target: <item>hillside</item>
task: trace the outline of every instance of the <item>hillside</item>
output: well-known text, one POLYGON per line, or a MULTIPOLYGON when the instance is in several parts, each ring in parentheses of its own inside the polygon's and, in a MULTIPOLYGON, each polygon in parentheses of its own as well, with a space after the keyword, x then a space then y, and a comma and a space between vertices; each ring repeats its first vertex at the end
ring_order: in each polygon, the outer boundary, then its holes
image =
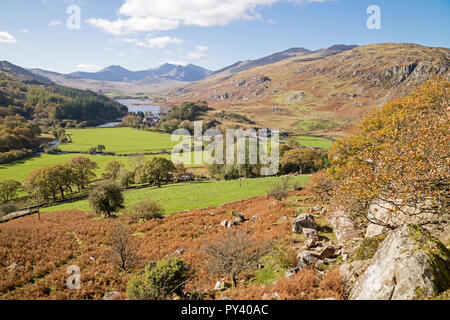
POLYGON ((30 155, 31 150, 37 150, 42 140, 39 136, 41 131, 46 131, 55 126, 84 126, 101 124, 123 116, 127 111, 127 107, 91 91, 84 91, 52 84, 41 77, 35 76, 22 68, 7 62, 2 62, 0 68, 0 163, 7 163, 30 155))
POLYGON ((154 91, 156 89, 166 88, 181 84, 202 80, 209 76, 212 72, 201 67, 191 64, 184 66, 166 63, 156 68, 138 71, 131 71, 117 65, 107 67, 97 72, 76 72, 68 74, 62 74, 39 69, 30 69, 30 72, 40 77, 48 78, 59 84, 84 89, 89 89, 94 90, 100 93, 105 92, 110 92, 127 93, 131 94, 154 91))
POLYGON ((169 90, 158 92, 159 96, 165 97, 171 102, 205 100, 214 108, 242 114, 255 121, 258 126, 286 129, 298 133, 306 132, 317 134, 323 134, 334 137, 342 135, 368 114, 393 98, 403 96, 426 80, 438 75, 449 77, 450 50, 446 48, 434 48, 411 44, 386 43, 363 46, 339 53, 342 49, 337 46, 288 59, 269 65, 257 67, 234 74, 217 74, 198 82, 169 90))

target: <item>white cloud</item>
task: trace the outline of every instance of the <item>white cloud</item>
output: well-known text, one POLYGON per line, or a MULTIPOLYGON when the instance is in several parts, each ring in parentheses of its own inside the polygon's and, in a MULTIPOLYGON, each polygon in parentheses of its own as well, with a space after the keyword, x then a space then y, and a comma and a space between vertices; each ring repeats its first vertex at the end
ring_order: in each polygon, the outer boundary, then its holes
POLYGON ((51 20, 49 23, 50 26, 58 26, 62 25, 62 21, 60 20, 51 20))
POLYGON ((145 32, 162 31, 175 29, 179 26, 179 22, 166 19, 162 19, 153 17, 132 17, 126 20, 120 19, 115 21, 111 21, 104 19, 90 19, 85 22, 104 31, 111 34, 118 35, 126 34, 136 32, 145 32))
POLYGON ((97 72, 104 68, 101 66, 89 64, 79 64, 76 66, 79 71, 92 72, 97 72))
POLYGON ((215 26, 225 26, 234 21, 243 19, 248 20, 260 19, 261 15, 258 11, 261 7, 273 5, 278 2, 286 2, 303 3, 333 1, 331 0, 193 0, 189 1, 183 0, 124 0, 124 3, 119 10, 119 20, 111 21, 104 19, 90 19, 86 22, 109 33, 119 35, 136 32, 146 32, 165 31, 175 29, 181 25, 206 27, 215 26))
POLYGON ((23 33, 27 33, 30 31, 28 29, 24 28, 25 29, 20 29, 19 32, 23 33))
POLYGON ((207 55, 201 52, 192 52, 188 53, 188 59, 198 60, 202 59, 207 58, 207 55))
POLYGON ((196 50, 200 52, 204 52, 208 50, 209 48, 205 46, 199 45, 201 46, 198 46, 197 45, 196 50))
POLYGON ((173 38, 168 36, 160 37, 154 37, 148 36, 145 40, 141 40, 134 38, 125 38, 124 41, 130 43, 132 43, 138 46, 146 48, 153 48, 157 47, 160 48, 164 48, 168 45, 173 44, 179 44, 183 41, 177 38, 173 38))
POLYGON ((208 56, 204 53, 210 49, 206 46, 200 45, 198 46, 196 46, 195 51, 191 52, 188 53, 187 58, 193 60, 199 60, 208 58, 208 56))
POLYGON ((0 43, 15 43, 19 42, 14 38, 16 37, 13 36, 7 32, 0 32, 0 43))

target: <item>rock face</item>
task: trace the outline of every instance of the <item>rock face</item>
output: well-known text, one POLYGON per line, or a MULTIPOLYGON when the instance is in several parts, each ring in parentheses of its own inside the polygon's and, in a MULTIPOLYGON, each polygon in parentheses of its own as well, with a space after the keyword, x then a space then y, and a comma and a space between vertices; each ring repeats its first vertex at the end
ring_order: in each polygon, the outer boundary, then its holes
POLYGON ((353 217, 347 214, 341 210, 336 211, 332 212, 328 215, 328 219, 333 228, 333 232, 334 232, 338 241, 347 240, 358 238, 361 236, 360 228, 353 217))
POLYGON ((299 234, 303 233, 303 228, 305 228, 317 230, 318 226, 314 220, 314 217, 310 214, 301 214, 294 220, 292 228, 293 233, 295 233, 299 234))
MULTIPOLYGON (((392 200, 388 202, 384 201, 374 201, 369 208, 368 213, 368 218, 373 221, 392 226, 393 228, 397 228, 406 223, 415 224, 421 224, 428 221, 432 223, 425 227, 429 230, 448 224, 449 215, 443 214, 442 207, 430 200, 428 200, 413 207, 412 206, 402 205, 401 200, 392 200)), ((370 223, 367 228, 365 237, 374 237, 385 233, 390 230, 386 227, 376 224, 370 223)))
POLYGON ((374 257, 370 260, 370 264, 355 284, 350 295, 350 300, 407 300, 414 299, 418 292, 427 295, 432 295, 450 287, 450 252, 426 230, 416 225, 405 225, 400 228, 389 233, 378 249, 374 257))

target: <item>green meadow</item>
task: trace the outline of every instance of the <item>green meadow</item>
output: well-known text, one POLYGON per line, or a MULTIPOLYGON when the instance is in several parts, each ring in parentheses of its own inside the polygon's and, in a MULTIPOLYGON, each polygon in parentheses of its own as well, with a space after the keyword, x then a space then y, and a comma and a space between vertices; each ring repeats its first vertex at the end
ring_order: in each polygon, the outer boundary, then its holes
POLYGON ((152 132, 123 127, 125 128, 99 128, 77 129, 70 129, 66 130, 66 134, 70 135, 73 142, 66 144, 60 146, 61 150, 72 152, 86 152, 91 148, 103 144, 106 148, 105 152, 112 152, 118 154, 149 153, 157 153, 163 151, 171 151, 178 142, 172 142, 170 134, 152 132))
MULTIPOLYGON (((107 164, 111 161, 116 160, 122 162, 126 168, 131 168, 132 157, 106 156, 96 155, 98 156, 81 154, 68 154, 54 155, 43 154, 14 162, 8 164, 0 165, 0 180, 15 180, 21 182, 32 172, 37 169, 48 166, 52 166, 62 164, 78 156, 86 157, 97 163, 98 167, 95 171, 98 177, 101 177, 107 164)), ((160 155, 156 156, 146 156, 145 159, 150 159, 156 157, 162 157, 170 159, 170 155, 160 155)))
MULTIPOLYGON (((239 180, 223 181, 209 181, 185 183, 166 185, 159 189, 155 187, 137 190, 129 190, 124 192, 125 203, 125 207, 129 208, 142 201, 150 199, 158 201, 164 209, 166 215, 173 213, 219 205, 226 203, 266 194, 268 190, 279 178, 273 177, 268 178, 246 179, 242 179, 242 188, 239 180)), ((83 200, 75 202, 64 204, 43 209, 44 212, 52 212, 64 210, 80 210, 89 211, 90 207, 87 200, 83 200)), ((307 181, 309 176, 297 176, 292 179, 303 186, 307 181)))
POLYGON ((313 147, 325 149, 329 149, 332 145, 334 141, 325 138, 309 136, 294 136, 293 138, 302 146, 309 147, 313 147))

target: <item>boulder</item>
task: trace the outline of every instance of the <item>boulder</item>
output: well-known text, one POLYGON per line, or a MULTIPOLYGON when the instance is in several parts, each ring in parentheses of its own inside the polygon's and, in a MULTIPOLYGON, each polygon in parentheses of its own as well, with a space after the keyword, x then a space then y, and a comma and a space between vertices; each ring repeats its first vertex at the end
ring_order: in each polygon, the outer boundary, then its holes
POLYGON ((355 300, 408 300, 415 299, 418 293, 429 296, 448 289, 450 285, 450 251, 440 242, 436 239, 425 229, 416 225, 405 225, 396 230, 389 232, 385 239, 381 244, 366 270, 359 278, 351 291, 350 299, 355 300))
POLYGON ((109 293, 105 293, 104 297, 103 295, 103 300, 120 300, 121 296, 122 295, 118 292, 107 292, 109 293))
POLYGON ((370 205, 367 215, 368 218, 375 223, 370 223, 367 228, 365 237, 375 237, 386 233, 391 229, 382 225, 388 225, 395 229, 405 224, 419 224, 424 225, 425 222, 432 222, 424 227, 429 230, 432 231, 448 224, 448 214, 444 214, 442 205, 430 199, 424 200, 424 201, 413 206, 403 204, 402 200, 394 200, 392 199, 388 201, 376 200, 370 205))
POLYGON ((12 264, 7 267, 7 268, 9 272, 20 271, 24 269, 25 268, 24 266, 19 264, 15 262, 12 263, 12 264))
POLYGON ((227 220, 223 220, 220 224, 220 226, 225 227, 227 226, 228 222, 227 220))
POLYGON ((303 251, 296 257, 300 259, 299 265, 305 264, 308 265, 312 265, 317 258, 318 257, 309 251, 303 251))
POLYGON ((355 219, 341 210, 337 210, 330 213, 327 218, 332 226, 334 234, 335 234, 338 241, 355 239, 361 237, 361 229, 355 219))
POLYGON ((225 282, 226 281, 222 279, 222 280, 216 282, 214 289, 214 291, 221 291, 226 290, 226 289, 231 287, 231 285, 230 284, 225 282))
POLYGON ((334 247, 330 246, 327 246, 326 248, 322 250, 319 256, 320 259, 323 260, 331 257, 335 255, 336 251, 334 247))
POLYGON ((287 278, 291 278, 295 276, 300 269, 299 267, 294 267, 296 268, 291 268, 285 271, 284 277, 285 276, 287 278))
POLYGON ((183 248, 181 248, 174 251, 174 252, 170 254, 170 257, 174 256, 178 256, 183 254, 183 253, 187 251, 187 249, 183 248))
POLYGON ((303 228, 303 233, 306 237, 305 246, 306 248, 310 248, 314 246, 319 240, 319 236, 316 230, 307 228, 303 228))
POLYGON ((314 220, 314 217, 310 214, 300 214, 293 222, 292 230, 294 234, 295 233, 299 234, 303 233, 303 228, 305 228, 317 230, 318 226, 314 220))

